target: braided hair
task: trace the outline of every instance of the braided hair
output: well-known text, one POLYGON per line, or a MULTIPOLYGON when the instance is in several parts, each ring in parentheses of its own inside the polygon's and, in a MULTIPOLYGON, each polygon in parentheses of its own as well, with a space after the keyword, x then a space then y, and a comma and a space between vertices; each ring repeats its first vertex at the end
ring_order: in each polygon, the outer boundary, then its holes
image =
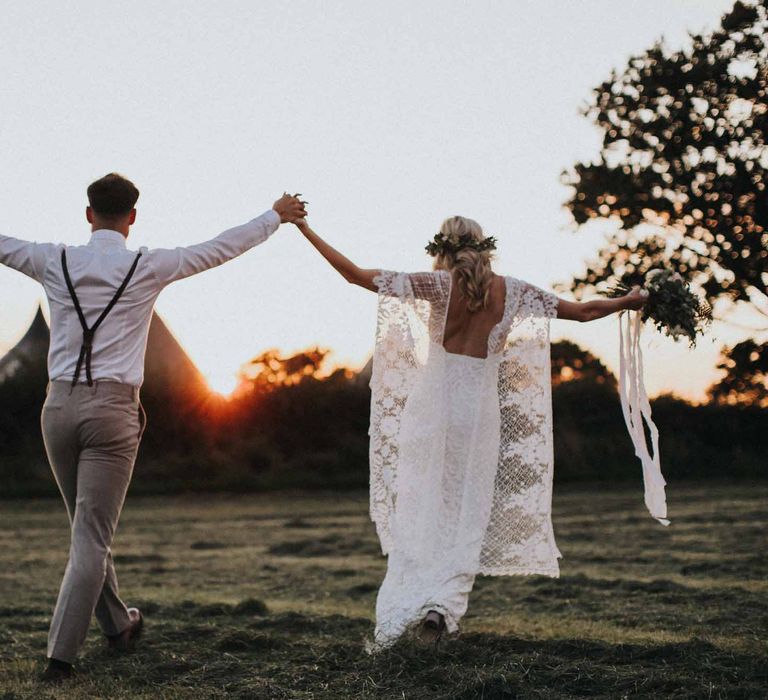
POLYGON ((481 227, 476 221, 460 216, 454 216, 445 220, 440 227, 440 233, 435 237, 435 241, 446 241, 433 248, 435 257, 434 270, 444 269, 453 273, 461 296, 466 302, 468 310, 474 312, 485 309, 488 304, 493 273, 491 265, 492 251, 495 247, 495 241, 491 238, 486 238, 481 227))

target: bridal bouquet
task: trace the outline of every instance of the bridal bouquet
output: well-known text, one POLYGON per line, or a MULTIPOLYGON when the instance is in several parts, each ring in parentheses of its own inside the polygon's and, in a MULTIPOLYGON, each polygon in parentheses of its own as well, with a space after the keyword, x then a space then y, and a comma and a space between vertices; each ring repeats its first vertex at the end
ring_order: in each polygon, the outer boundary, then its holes
MULTIPOLYGON (((626 425, 637 456, 642 464, 645 489, 645 503, 652 516, 664 525, 668 525, 665 489, 666 483, 661 472, 659 453, 659 431, 652 418, 650 402, 644 384, 643 358, 640 343, 640 336, 644 322, 651 320, 657 329, 676 340, 685 336, 692 347, 712 320, 712 308, 693 294, 680 275, 665 269, 653 269, 646 275, 643 286, 648 295, 646 303, 641 311, 630 311, 619 318, 620 359, 619 368, 619 394, 626 425)), ((633 280, 625 278, 614 285, 608 292, 608 296, 617 297, 629 293, 633 280)))
MULTIPOLYGON (((676 341, 681 337, 687 338, 692 348, 695 344, 697 337, 703 333, 712 321, 712 307, 697 297, 690 289, 679 274, 667 269, 653 269, 646 275, 643 286, 648 293, 648 299, 641 313, 642 322, 651 320, 659 332, 663 332, 676 341)), ((627 294, 631 289, 631 284, 621 280, 609 289, 608 296, 617 297, 627 294)))

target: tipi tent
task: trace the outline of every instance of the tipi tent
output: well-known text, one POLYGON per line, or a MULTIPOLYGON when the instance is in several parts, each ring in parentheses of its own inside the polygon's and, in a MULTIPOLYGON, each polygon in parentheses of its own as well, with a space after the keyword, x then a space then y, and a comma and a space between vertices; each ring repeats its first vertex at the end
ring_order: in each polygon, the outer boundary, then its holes
MULTIPOLYGON (((159 391, 163 393, 204 396, 210 392, 202 375, 163 321, 157 314, 153 313, 148 338, 145 368, 145 387, 153 391, 159 391)), ((4 357, 0 358, 0 383, 27 367, 44 365, 50 339, 50 331, 39 306, 31 324, 22 338, 4 357)))
MULTIPOLYGON (((210 391, 202 375, 159 316, 153 314, 148 337, 142 398, 149 420, 142 442, 138 470, 142 481, 165 488, 171 479, 183 484, 188 473, 188 462, 215 428, 219 408, 225 400, 210 391)), ((52 493, 52 484, 40 436, 40 412, 43 404, 47 379, 46 362, 50 338, 49 328, 39 308, 22 339, 0 360, 0 495, 52 493)))
POLYGON ((36 364, 45 359, 48 349, 50 336, 48 326, 42 314, 42 310, 39 306, 31 324, 22 338, 4 357, 0 358, 0 383, 31 364, 36 364))

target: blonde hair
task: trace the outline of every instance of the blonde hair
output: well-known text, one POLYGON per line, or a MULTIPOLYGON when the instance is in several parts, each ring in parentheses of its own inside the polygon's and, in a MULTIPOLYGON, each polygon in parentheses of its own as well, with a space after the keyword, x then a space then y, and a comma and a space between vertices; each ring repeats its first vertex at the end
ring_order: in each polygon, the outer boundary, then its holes
MULTIPOLYGON (((442 269, 452 272, 462 298, 466 301, 468 310, 474 312, 485 309, 488 305, 493 274, 491 265, 492 255, 490 250, 479 251, 469 247, 464 247, 457 250, 443 250, 435 257, 434 270, 442 269)), ((445 220, 439 230, 448 240, 457 241, 464 237, 479 242, 486 240, 482 228, 476 221, 460 216, 453 216, 445 220)))

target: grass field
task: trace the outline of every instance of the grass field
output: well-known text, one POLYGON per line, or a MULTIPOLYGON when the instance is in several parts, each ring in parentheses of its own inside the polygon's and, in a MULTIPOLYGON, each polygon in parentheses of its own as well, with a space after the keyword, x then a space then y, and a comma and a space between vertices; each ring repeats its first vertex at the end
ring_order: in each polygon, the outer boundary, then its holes
POLYGON ((663 529, 643 511, 641 487, 618 491, 560 490, 555 499, 555 529, 563 556, 561 578, 479 578, 460 636, 433 649, 405 643, 372 658, 363 648, 371 632, 375 594, 386 566, 367 515, 366 495, 272 495, 129 499, 114 548, 123 596, 146 612, 147 630, 136 652, 115 657, 106 651, 94 623, 74 681, 51 691, 33 680, 42 668, 47 626, 65 560, 68 536, 63 506, 56 501, 0 502, 0 699, 183 698, 462 698, 763 698, 768 697, 768 562, 766 558, 768 485, 724 486, 700 484, 668 489, 672 526, 663 529))

